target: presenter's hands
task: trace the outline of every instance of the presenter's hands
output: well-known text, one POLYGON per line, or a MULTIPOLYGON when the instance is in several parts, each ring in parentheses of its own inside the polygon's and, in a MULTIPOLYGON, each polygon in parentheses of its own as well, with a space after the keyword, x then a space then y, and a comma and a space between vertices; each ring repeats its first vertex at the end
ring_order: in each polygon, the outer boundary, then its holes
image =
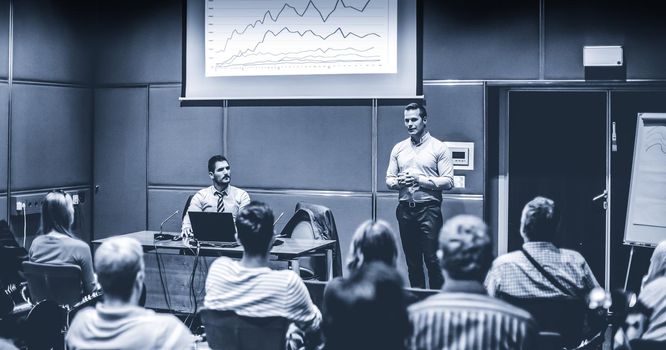
POLYGON ((183 228, 181 232, 181 238, 186 239, 184 238, 189 238, 193 236, 193 233, 191 228, 183 228))
MULTIPOLYGON (((403 179, 404 187, 410 187, 415 185, 418 184, 418 180, 417 176, 411 175, 407 173, 406 172, 403 179)), ((400 184, 400 179, 399 182, 400 184)))

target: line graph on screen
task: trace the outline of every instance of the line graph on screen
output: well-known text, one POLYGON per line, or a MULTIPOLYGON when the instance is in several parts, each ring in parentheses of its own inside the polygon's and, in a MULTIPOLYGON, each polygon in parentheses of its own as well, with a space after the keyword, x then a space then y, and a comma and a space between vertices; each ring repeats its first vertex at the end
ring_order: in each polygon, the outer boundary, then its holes
POLYGON ((285 75, 350 74, 384 74, 397 73, 397 0, 205 0, 205 77, 230 76, 285 75))

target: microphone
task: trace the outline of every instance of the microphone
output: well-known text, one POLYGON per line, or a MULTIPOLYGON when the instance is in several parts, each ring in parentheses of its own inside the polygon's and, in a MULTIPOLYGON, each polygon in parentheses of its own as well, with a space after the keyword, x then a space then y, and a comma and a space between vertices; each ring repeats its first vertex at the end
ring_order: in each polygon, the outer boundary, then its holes
POLYGON ((274 225, 278 224, 277 223, 281 218, 284 214, 284 212, 282 212, 274 222, 274 225))
POLYGON ((160 226, 160 230, 159 235, 162 236, 163 230, 163 225, 168 221, 175 215, 180 212, 177 210, 170 215, 163 221, 161 222, 160 226))

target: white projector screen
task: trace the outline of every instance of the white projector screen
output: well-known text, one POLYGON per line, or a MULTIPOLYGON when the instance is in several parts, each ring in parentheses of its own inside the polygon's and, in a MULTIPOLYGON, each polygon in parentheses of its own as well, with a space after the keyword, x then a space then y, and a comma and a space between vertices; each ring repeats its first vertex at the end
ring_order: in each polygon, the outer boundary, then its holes
POLYGON ((183 100, 316 98, 414 98, 420 93, 417 0, 187 0, 185 10, 183 100))

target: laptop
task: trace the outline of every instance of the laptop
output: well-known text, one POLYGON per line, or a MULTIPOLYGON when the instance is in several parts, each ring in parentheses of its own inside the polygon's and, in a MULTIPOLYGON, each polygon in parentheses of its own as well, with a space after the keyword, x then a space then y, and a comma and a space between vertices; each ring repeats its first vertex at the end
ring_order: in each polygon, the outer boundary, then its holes
POLYGON ((191 222, 194 238, 201 243, 217 246, 237 246, 235 236, 236 230, 234 221, 231 213, 203 212, 190 211, 188 214, 191 222))

